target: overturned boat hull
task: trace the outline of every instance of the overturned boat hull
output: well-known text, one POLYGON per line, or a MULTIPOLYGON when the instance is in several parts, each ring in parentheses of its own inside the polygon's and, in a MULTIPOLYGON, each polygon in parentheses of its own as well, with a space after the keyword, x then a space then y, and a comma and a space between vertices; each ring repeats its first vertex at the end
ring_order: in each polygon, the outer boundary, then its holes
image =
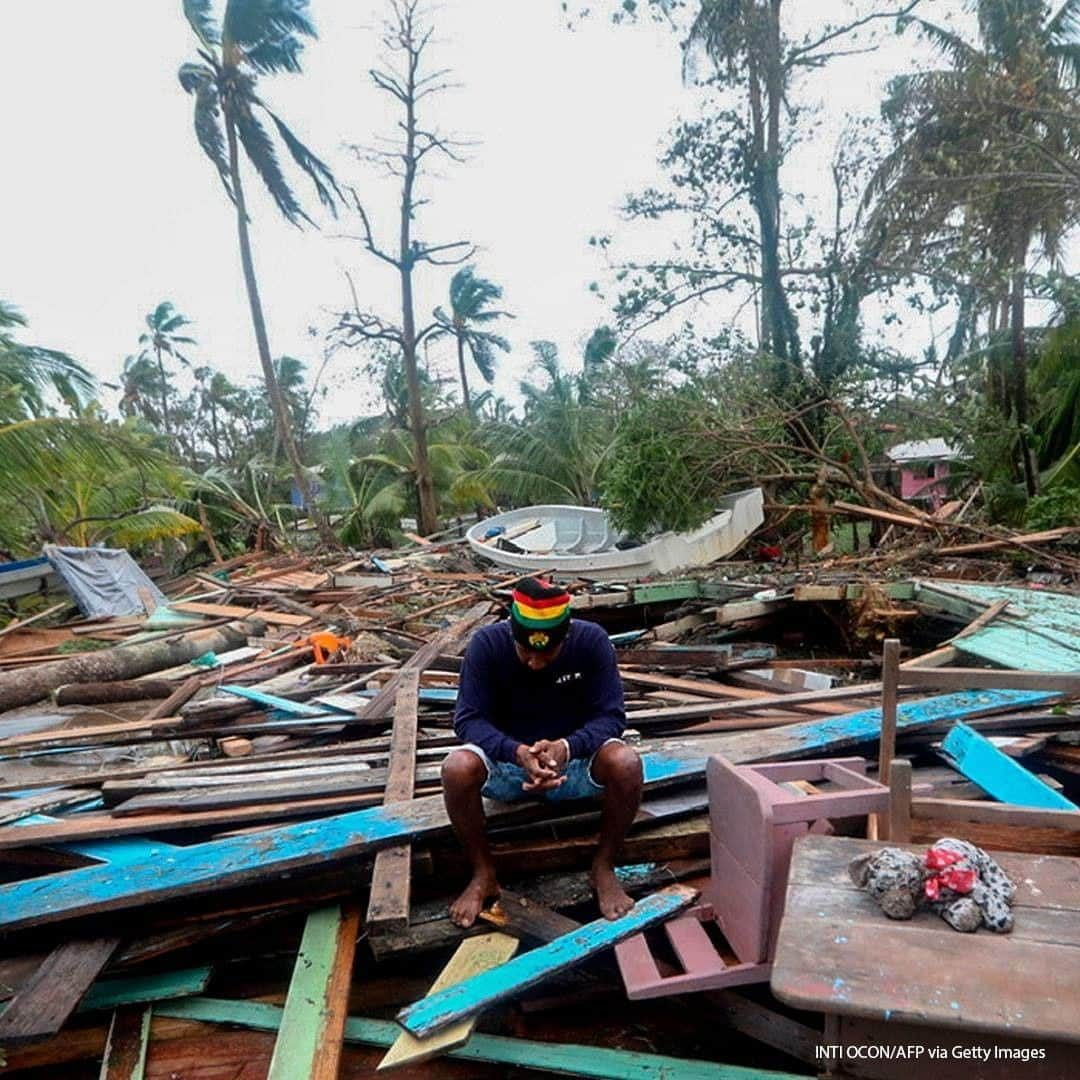
POLYGON ((466 534, 470 547, 478 555, 501 566, 527 573, 546 571, 559 578, 584 578, 592 580, 633 580, 707 565, 735 552, 763 522, 763 494, 758 487, 721 498, 719 512, 694 531, 683 533, 664 533, 646 543, 621 549, 616 546, 624 539, 612 526, 604 510, 580 506, 546 505, 528 507, 502 513, 477 523, 466 534))

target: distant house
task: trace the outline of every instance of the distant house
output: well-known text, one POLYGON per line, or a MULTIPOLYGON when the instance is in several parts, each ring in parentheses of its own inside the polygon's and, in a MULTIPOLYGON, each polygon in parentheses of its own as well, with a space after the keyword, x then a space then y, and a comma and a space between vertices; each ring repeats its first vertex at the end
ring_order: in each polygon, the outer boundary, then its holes
POLYGON ((951 462, 959 458, 959 453, 941 438, 905 442, 886 450, 886 457, 899 468, 901 498, 908 501, 928 503, 931 510, 937 510, 947 499, 951 462))

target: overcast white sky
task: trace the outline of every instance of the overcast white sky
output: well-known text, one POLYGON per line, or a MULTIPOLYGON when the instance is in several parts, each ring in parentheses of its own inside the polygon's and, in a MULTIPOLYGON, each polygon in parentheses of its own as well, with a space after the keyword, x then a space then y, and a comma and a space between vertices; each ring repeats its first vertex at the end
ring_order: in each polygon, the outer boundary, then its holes
MULTIPOLYGON (((26 338, 81 357, 104 382, 116 378, 124 356, 134 351, 145 313, 167 298, 194 321, 195 355, 243 383, 259 371, 237 252, 233 211, 191 131, 191 101, 176 81, 177 66, 195 53, 179 0, 37 0, 29 4, 5 4, 5 51, 0 70, 0 99, 4 104, 0 296, 20 306, 32 323, 26 338)), ((529 362, 528 340, 550 338, 574 361, 585 337, 610 314, 587 289, 604 268, 586 240, 595 232, 619 232, 617 209, 625 193, 657 177, 655 160, 665 131, 681 110, 692 110, 695 92, 682 86, 677 37, 652 25, 616 28, 597 15, 568 30, 558 0, 455 0, 435 10, 438 65, 452 67, 461 86, 437 107, 443 129, 478 141, 466 165, 441 168, 443 178, 426 185, 433 204, 422 211, 417 235, 430 243, 466 237, 478 244, 477 269, 505 287, 504 306, 519 316, 504 329, 515 348, 495 387, 509 397, 529 362)), ((305 74, 265 80, 262 93, 296 131, 371 203, 377 231, 393 229, 394 189, 352 157, 344 143, 369 143, 397 121, 388 98, 373 91, 367 69, 375 63, 384 5, 378 0, 313 0, 311 9, 321 36, 305 52, 305 74)), ((299 231, 284 222, 266 198, 255 196, 252 205, 255 253, 273 351, 319 363, 322 342, 307 330, 328 325, 328 311, 348 305, 344 269, 353 272, 363 303, 392 316, 396 299, 394 275, 342 235, 358 232, 355 222, 313 214, 323 229, 299 231)), ((827 167, 834 138, 850 114, 875 110, 883 80, 912 60, 909 48, 897 42, 874 55, 848 60, 829 74, 820 164, 827 167)), ((371 411, 370 390, 351 376, 360 354, 340 354, 332 367, 334 392, 321 413, 326 423, 371 411)), ((443 300, 450 270, 429 270, 419 280, 418 319, 443 300)), ((842 0, 790 0, 809 25, 850 8, 842 0)), ((935 17, 957 9, 959 0, 932 0, 935 17)))

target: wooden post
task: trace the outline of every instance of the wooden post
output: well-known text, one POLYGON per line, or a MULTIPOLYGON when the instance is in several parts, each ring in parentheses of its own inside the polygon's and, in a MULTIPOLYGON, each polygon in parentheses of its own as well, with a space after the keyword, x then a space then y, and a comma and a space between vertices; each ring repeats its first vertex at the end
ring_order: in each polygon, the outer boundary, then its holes
POLYGON ((887 838, 894 843, 911 843, 912 794, 911 790, 912 774, 912 766, 908 760, 894 760, 891 765, 889 776, 889 821, 887 838))
MULTIPOLYGON (((381 850, 375 857, 366 922, 369 933, 404 930, 408 925, 411 891, 411 843, 404 843, 381 850)), ((383 798, 384 806, 413 799, 415 784, 415 763, 418 715, 419 667, 405 670, 397 688, 390 748, 388 773, 383 798)))
MULTIPOLYGON (((883 645, 882 666, 881 722, 879 743, 878 782, 885 784, 889 783, 890 770, 895 751, 898 691, 899 685, 899 663, 900 641, 892 638, 886 640, 883 645)), ((889 839, 889 822, 885 815, 877 815, 878 836, 882 839, 889 839)))

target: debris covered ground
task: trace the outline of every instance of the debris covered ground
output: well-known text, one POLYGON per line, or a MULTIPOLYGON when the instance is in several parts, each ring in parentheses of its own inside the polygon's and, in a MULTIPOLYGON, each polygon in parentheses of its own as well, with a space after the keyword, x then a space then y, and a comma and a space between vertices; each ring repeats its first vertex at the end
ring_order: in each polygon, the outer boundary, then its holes
MULTIPOLYGON (((450 724, 461 654, 472 629, 503 616, 510 583, 453 540, 341 563, 293 554, 252 553, 158 585, 169 601, 135 617, 73 619, 70 608, 0 630, 0 929, 2 933, 0 1041, 10 1074, 47 1077, 365 1076, 395 1043, 400 1076, 504 1076, 549 1071, 595 1076, 728 1076, 721 1064, 812 1075, 822 1017, 784 1007, 769 996, 767 984, 629 1002, 610 948, 548 963, 531 982, 509 982, 434 1050, 400 1045, 396 1016, 440 985, 561 944, 597 917, 585 879, 598 818, 589 806, 505 808, 490 815, 496 861, 508 893, 482 926, 459 931, 445 913, 467 870, 440 807, 439 764, 455 740, 450 724)), ((807 566, 724 562, 691 577, 572 587, 574 616, 599 622, 617 644, 631 735, 646 761, 646 799, 621 858, 627 887, 676 911, 710 888, 710 828, 704 764, 712 753, 742 763, 865 756, 876 777, 882 640, 901 638, 904 663, 1080 672, 1080 598, 1068 590, 1080 563, 1055 537, 943 539, 933 529, 925 544, 887 535, 874 552, 822 558, 807 566), (1038 562, 1038 571, 1022 581, 1017 557, 1038 562)), ((994 796, 942 752, 941 742, 959 719, 1068 803, 1080 796, 1080 712, 1058 693, 994 690, 969 695, 902 686, 895 754, 913 763, 912 842, 954 832, 988 848, 1080 857, 1080 830, 1057 825, 1017 829, 934 818, 932 800, 977 802, 994 796)), ((688 957, 652 934, 662 973, 679 975, 688 957)), ((829 783, 796 781, 794 794, 829 792, 829 783)), ((835 827, 866 836, 866 816, 835 827)), ((737 962, 721 940, 716 954, 737 962)))

